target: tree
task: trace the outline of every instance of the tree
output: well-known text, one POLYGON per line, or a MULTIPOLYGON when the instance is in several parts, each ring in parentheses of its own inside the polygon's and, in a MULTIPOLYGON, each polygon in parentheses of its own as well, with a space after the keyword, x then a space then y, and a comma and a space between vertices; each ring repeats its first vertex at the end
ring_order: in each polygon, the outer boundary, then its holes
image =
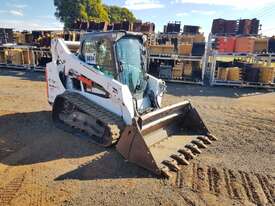
POLYGON ((84 0, 85 4, 86 11, 88 18, 88 20, 103 21, 109 21, 108 14, 106 9, 103 5, 101 1, 102 0, 84 0))
POLYGON ((84 5, 81 2, 81 0, 54 0, 54 5, 56 8, 55 16, 60 19, 61 22, 64 22, 66 28, 72 25, 76 19, 83 19, 87 18, 87 13, 86 13, 84 5))
POLYGON ((76 20, 88 20, 105 21, 109 22, 108 14, 106 9, 103 5, 101 0, 54 0, 54 5, 56 8, 55 16, 60 19, 61 22, 64 22, 66 28, 67 27, 71 27, 76 20))
POLYGON ((111 6, 103 5, 101 0, 54 0, 54 5, 56 8, 55 16, 60 19, 61 22, 64 22, 66 28, 70 28, 76 20, 83 20, 87 21, 92 20, 99 22, 102 21, 106 21, 111 23, 115 22, 119 22, 125 20, 127 20, 131 22, 135 21, 135 17, 134 17, 133 13, 126 8, 122 8, 117 6, 111 6))
POLYGON ((127 9, 128 8, 123 8, 116 6, 112 6, 104 5, 108 13, 108 16, 111 23, 116 22, 118 22, 126 20, 132 22, 134 22, 136 19, 132 12, 127 9))

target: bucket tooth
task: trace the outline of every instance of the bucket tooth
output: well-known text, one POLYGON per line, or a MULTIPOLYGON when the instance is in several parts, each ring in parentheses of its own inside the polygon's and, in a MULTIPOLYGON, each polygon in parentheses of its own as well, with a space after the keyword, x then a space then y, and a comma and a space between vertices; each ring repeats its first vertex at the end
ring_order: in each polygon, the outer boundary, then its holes
POLYGON ((213 135, 210 133, 209 134, 208 132, 207 137, 211 139, 209 140, 217 141, 217 138, 213 135))
POLYGON ((211 144, 212 143, 210 139, 209 141, 209 138, 205 136, 198 136, 197 139, 198 139, 205 143, 206 144, 211 144))
POLYGON ((189 149, 185 148, 183 149, 179 149, 178 152, 182 154, 187 158, 185 159, 193 159, 195 156, 189 149))
POLYGON ((175 160, 164 160, 162 163, 167 166, 170 170, 176 172, 180 170, 180 168, 177 164, 175 160))
POLYGON ((170 156, 172 157, 171 158, 175 159, 179 164, 185 165, 189 165, 189 162, 186 160, 184 155, 180 154, 174 154, 170 156))
POLYGON ((185 147, 189 149, 194 153, 197 154, 201 154, 201 150, 196 146, 198 145, 192 144, 187 144, 185 147))
POLYGON ((200 148, 204 148, 204 149, 208 147, 202 142, 204 141, 201 141, 197 139, 198 140, 194 140, 190 143, 192 143, 196 145, 200 148))
POLYGON ((169 178, 173 177, 172 176, 172 173, 171 175, 169 168, 167 166, 163 166, 165 167, 161 168, 161 173, 164 177, 169 178))
POLYGON ((207 145, 211 143, 212 139, 216 139, 209 131, 195 108, 193 108, 189 101, 185 101, 178 104, 173 105, 150 112, 134 118, 131 125, 128 125, 124 128, 116 147, 122 156, 129 161, 149 170, 158 175, 162 175, 169 178, 174 172, 178 172, 181 168, 182 165, 188 165, 190 160, 194 158, 201 153, 202 148, 206 148, 207 145), (203 138, 197 138, 200 136, 208 136, 203 138))

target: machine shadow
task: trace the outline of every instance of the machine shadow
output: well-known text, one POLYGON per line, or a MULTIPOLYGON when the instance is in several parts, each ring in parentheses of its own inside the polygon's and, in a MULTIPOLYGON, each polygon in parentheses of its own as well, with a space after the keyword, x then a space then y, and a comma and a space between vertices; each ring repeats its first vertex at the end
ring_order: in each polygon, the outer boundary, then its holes
POLYGON ((45 76, 44 72, 37 72, 26 70, 18 70, 14 69, 0 68, 0 76, 18 77, 19 78, 23 80, 38 81, 45 81, 45 76))
POLYGON ((51 119, 51 111, 38 111, 40 112, 22 113, 11 114, 0 116, 0 162, 9 165, 25 165, 38 163, 65 158, 76 158, 96 154, 105 150, 104 149, 96 146, 87 138, 76 137, 59 129, 56 128, 51 119))
POLYGON ((103 148, 93 143, 90 138, 77 136, 65 132, 56 128, 52 121, 50 111, 39 111, 39 112, 11 114, 0 116, 0 163, 11 166, 20 166, 46 162, 63 159, 76 159, 84 157, 88 157, 92 160, 94 155, 96 159, 83 165, 80 165, 78 169, 69 172, 56 178, 56 180, 69 179, 78 179, 82 180, 95 179, 104 179, 140 177, 148 177, 150 173, 132 164, 126 162, 120 154, 116 151, 115 147, 107 148, 103 148), (101 156, 101 158, 96 158, 97 156, 101 156), (105 155, 98 154, 100 153, 105 155))
POLYGON ((148 178, 152 176, 152 174, 146 170, 126 161, 122 157, 118 152, 109 151, 97 159, 96 159, 81 166, 74 170, 64 174, 56 178, 55 180, 58 181, 69 179, 84 180, 96 180, 100 179, 133 178, 148 178))
POLYGON ((262 94, 270 92, 265 89, 249 88, 226 87, 225 86, 213 87, 209 86, 191 85, 176 83, 167 83, 167 94, 173 95, 176 96, 182 96, 189 97, 187 96, 194 97, 199 96, 214 97, 218 97, 239 98, 244 96, 262 94))

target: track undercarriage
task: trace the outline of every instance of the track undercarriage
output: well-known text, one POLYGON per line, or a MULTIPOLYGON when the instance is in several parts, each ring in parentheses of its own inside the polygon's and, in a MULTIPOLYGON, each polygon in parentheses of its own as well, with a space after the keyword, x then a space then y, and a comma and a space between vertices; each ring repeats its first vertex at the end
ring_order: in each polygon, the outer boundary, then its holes
POLYGON ((107 148, 117 143, 116 148, 121 153, 124 158, 145 168, 158 175, 162 175, 169 178, 171 175, 170 171, 178 171, 181 165, 188 165, 190 160, 202 152, 200 150, 205 148, 217 138, 210 134, 195 109, 191 106, 189 102, 185 102, 172 106, 161 109, 139 117, 133 120, 133 124, 127 126, 120 117, 108 111, 102 107, 94 103, 80 94, 73 92, 67 92, 58 96, 53 107, 53 118, 57 126, 69 132, 74 134, 87 136, 92 139, 95 143, 107 148))
POLYGON ((57 97, 53 110, 53 118, 55 122, 60 127, 70 132, 77 133, 82 133, 82 134, 90 137, 96 143, 102 146, 106 147, 110 146, 114 144, 119 140, 120 134, 123 129, 124 125, 123 120, 114 114, 110 112, 96 104, 90 101, 81 95, 77 93, 69 92, 65 92, 65 93, 57 97))

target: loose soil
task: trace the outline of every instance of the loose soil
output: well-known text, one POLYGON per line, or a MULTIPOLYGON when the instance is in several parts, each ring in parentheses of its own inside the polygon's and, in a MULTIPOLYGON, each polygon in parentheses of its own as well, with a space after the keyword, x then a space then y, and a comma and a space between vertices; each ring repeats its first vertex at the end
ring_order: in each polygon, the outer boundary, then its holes
POLYGON ((51 108, 47 103, 44 77, 43 73, 0 70, 0 205, 24 206, 73 205, 77 206, 92 205, 190 205, 194 206, 243 205, 275 205, 275 94, 261 90, 218 87, 206 87, 178 84, 168 84, 168 92, 164 99, 164 105, 172 104, 187 99, 191 99, 193 105, 199 112, 210 130, 220 139, 208 147, 187 166, 183 166, 179 172, 173 174, 173 178, 166 180, 156 177, 149 172, 126 161, 116 152, 115 148, 104 149, 93 144, 89 139, 77 137, 55 128, 51 119, 51 108))

